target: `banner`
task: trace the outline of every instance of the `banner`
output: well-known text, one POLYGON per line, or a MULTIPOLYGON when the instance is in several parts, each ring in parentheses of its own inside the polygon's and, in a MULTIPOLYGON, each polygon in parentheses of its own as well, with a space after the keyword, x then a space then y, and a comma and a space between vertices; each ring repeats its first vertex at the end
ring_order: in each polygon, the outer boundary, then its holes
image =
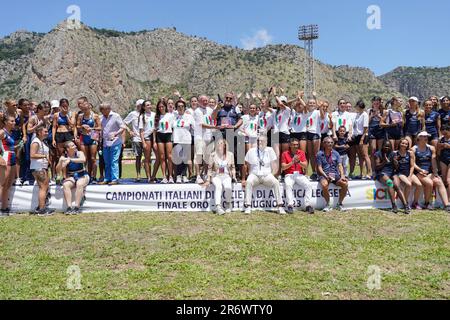
MULTIPOLYGON (((121 212, 134 211, 157 212, 210 212, 214 206, 214 189, 212 185, 207 189, 195 184, 173 184, 169 185, 155 184, 124 184, 126 185, 107 186, 89 185, 86 191, 86 201, 83 206, 83 212, 121 212)), ((373 181, 350 181, 349 190, 343 204, 346 209, 359 209, 390 208, 391 206, 388 193, 385 186, 373 181)), ((31 212, 38 206, 38 186, 26 186, 13 189, 11 195, 13 197, 12 210, 16 212, 31 212)), ((253 208, 263 210, 269 210, 276 207, 276 203, 273 190, 260 186, 253 191, 253 208)), ((50 208, 62 211, 68 207, 65 203, 61 186, 52 186, 51 191, 50 208)), ((243 208, 245 193, 240 184, 234 184, 232 193, 233 205, 233 211, 238 211, 243 208)), ((320 185, 316 182, 310 182, 313 187, 312 194, 312 201, 316 209, 322 209, 325 205, 320 185)), ((294 191, 297 207, 304 207, 304 190, 297 187, 294 191)), ((329 191, 332 205, 336 205, 339 197, 339 188, 331 185, 329 191)), ((285 200, 284 184, 280 189, 285 200)))

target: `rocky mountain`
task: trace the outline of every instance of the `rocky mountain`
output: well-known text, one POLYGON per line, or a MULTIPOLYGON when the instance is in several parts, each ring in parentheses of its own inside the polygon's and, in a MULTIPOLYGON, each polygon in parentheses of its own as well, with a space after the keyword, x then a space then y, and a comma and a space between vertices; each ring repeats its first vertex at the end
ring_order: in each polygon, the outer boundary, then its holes
POLYGON ((400 67, 380 77, 381 80, 392 90, 401 92, 404 96, 417 96, 421 101, 433 95, 440 95, 449 94, 450 88, 450 66, 443 68, 431 68, 423 67, 419 68, 407 67, 400 67))
MULTIPOLYGON (((155 100, 178 89, 184 96, 203 93, 215 96, 229 90, 236 92, 262 90, 276 84, 286 88, 288 96, 303 88, 303 66, 304 52, 301 47, 290 45, 272 45, 248 51, 218 44, 203 38, 186 36, 173 29, 165 29, 128 33, 87 27, 83 25, 78 29, 71 30, 66 23, 62 23, 46 35, 26 32, 18 32, 0 40, 0 99, 26 97, 39 101, 66 97, 74 104, 77 97, 85 95, 96 105, 102 102, 112 102, 117 109, 123 113, 130 109, 137 98, 149 98, 155 100)), ((334 105, 341 96, 354 101, 360 98, 368 99, 374 95, 389 97, 404 91, 402 85, 397 85, 395 72, 392 76, 386 75, 379 79, 369 69, 344 66, 332 66, 316 61, 317 91, 321 97, 329 99, 334 105)), ((416 87, 423 91, 414 93, 419 95, 439 88, 448 89, 445 80, 440 88, 434 82, 432 87, 416 87)))

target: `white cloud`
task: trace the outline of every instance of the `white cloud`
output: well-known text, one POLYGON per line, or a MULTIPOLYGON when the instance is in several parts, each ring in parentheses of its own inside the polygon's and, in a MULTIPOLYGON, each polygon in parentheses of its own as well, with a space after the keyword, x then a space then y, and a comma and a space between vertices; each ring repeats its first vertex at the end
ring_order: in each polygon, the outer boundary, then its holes
POLYGON ((251 50, 255 48, 264 46, 269 44, 272 43, 273 38, 274 37, 270 35, 266 29, 260 29, 251 37, 246 37, 241 39, 241 42, 245 50, 251 50))

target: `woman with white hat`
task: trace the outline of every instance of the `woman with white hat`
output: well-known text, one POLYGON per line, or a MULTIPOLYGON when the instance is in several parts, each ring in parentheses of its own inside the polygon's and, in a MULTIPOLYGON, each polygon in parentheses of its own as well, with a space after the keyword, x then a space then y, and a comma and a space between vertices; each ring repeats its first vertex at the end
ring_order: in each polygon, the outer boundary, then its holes
POLYGON ((424 209, 433 210, 434 208, 432 204, 431 205, 433 189, 436 188, 441 198, 446 210, 450 212, 450 208, 446 189, 444 184, 439 175, 436 158, 436 149, 432 146, 428 144, 428 138, 431 136, 425 131, 422 132, 417 135, 417 145, 412 148, 416 158, 415 167, 416 174, 422 184, 424 191, 424 209))

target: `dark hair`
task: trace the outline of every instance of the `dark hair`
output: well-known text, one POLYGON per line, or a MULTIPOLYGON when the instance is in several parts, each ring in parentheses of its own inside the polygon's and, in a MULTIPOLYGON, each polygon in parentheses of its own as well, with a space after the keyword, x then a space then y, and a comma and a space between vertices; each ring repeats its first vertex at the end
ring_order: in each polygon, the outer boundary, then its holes
POLYGON ((18 106, 20 107, 26 102, 31 102, 27 99, 23 99, 23 98, 18 101, 18 106))
POLYGON ((346 127, 344 126, 340 126, 338 129, 338 131, 342 129, 344 129, 346 132, 346 127))
POLYGON ((150 100, 146 100, 141 104, 140 108, 140 112, 138 120, 138 126, 142 117, 142 122, 145 128, 146 123, 145 122, 145 109, 144 107, 147 102, 148 102, 152 103, 151 102, 150 100))
POLYGON ((167 103, 163 100, 159 100, 156 106, 155 126, 155 128, 158 128, 160 119, 161 119, 161 113, 159 107, 161 104, 165 107, 165 111, 167 114, 168 110, 167 107, 167 103))
POLYGON ((374 96, 371 101, 373 102, 377 101, 381 102, 382 100, 382 98, 378 96, 374 96))
POLYGON ((78 101, 81 100, 85 102, 88 102, 88 98, 84 96, 82 97, 81 97, 77 99, 78 101))
POLYGON ((178 104, 183 104, 184 108, 186 109, 187 106, 185 101, 180 99, 181 100, 178 100, 175 104, 175 108, 177 108, 178 104))
POLYGON ((39 103, 36 110, 39 111, 43 110, 47 107, 46 106, 44 103, 40 103, 40 105, 39 103))
POLYGON ((347 102, 346 99, 342 98, 341 97, 338 101, 338 106, 339 106, 341 101, 345 102, 346 103, 347 102))
POLYGON ((291 145, 293 142, 300 142, 300 140, 296 138, 291 138, 290 141, 291 145))
POLYGON ((64 98, 60 100, 60 104, 61 106, 64 102, 65 103, 69 105, 69 101, 66 99, 64 98))
POLYGON ((361 109, 365 109, 366 107, 366 106, 363 100, 359 100, 358 102, 357 100, 356 107, 357 107, 361 109))
POLYGON ((443 98, 440 100, 442 102, 446 99, 450 100, 450 96, 446 95, 448 96, 441 97, 443 98))

